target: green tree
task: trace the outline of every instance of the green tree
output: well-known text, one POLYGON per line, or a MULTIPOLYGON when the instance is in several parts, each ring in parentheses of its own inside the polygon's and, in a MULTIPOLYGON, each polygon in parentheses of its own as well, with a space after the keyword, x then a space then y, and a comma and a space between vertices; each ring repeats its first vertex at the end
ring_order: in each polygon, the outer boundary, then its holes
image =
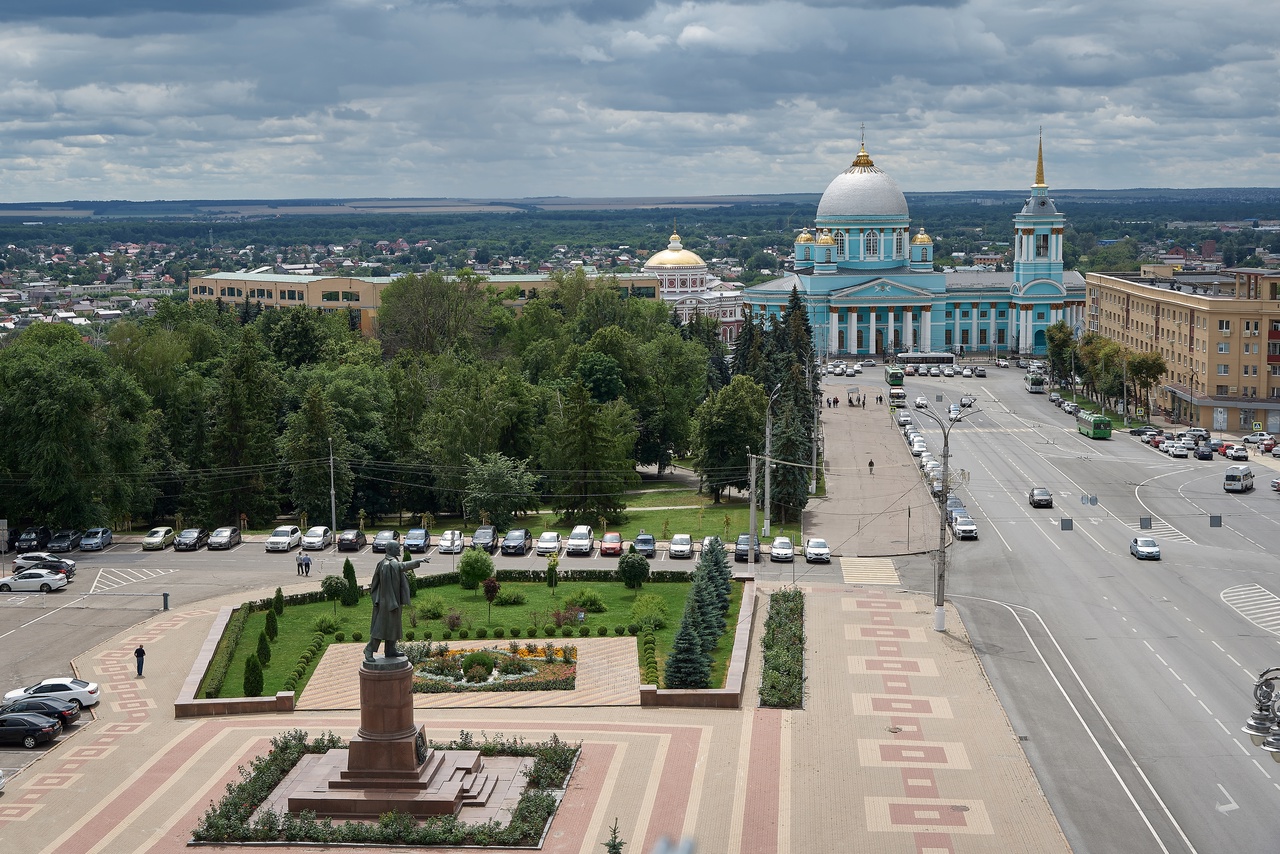
POLYGON ((337 507, 346 508, 351 498, 354 476, 346 460, 349 449, 345 429, 338 421, 333 407, 325 397, 319 386, 313 386, 306 394, 302 407, 287 418, 285 430, 279 441, 281 458, 287 466, 289 490, 294 506, 312 520, 328 519, 330 515, 330 448, 333 455, 333 485, 337 507))
POLYGON ((476 548, 472 548, 465 551, 458 563, 459 581, 461 589, 472 590, 477 590, 485 579, 493 575, 494 565, 492 557, 485 551, 476 548))
POLYGON ((809 415, 798 413, 788 400, 774 421, 772 454, 775 459, 792 465, 777 465, 772 475, 770 501, 774 518, 784 523, 798 519, 809 499, 811 448, 808 428, 809 415))
POLYGON ((243 689, 246 697, 256 697, 261 696, 264 685, 264 678, 262 666, 257 656, 252 653, 247 656, 244 670, 243 689))
POLYGON ((693 423, 693 465, 700 477, 703 489, 712 496, 713 502, 718 503, 727 488, 746 489, 749 485, 748 446, 756 453, 763 453, 763 432, 767 399, 763 388, 750 377, 738 375, 724 388, 708 397, 698 409, 693 423))
POLYGON ((1134 401, 1146 407, 1150 406, 1151 394, 1155 386, 1168 371, 1168 367, 1163 356, 1157 351, 1130 353, 1128 364, 1128 378, 1134 389, 1134 401))
POLYGON ((483 580, 483 586, 484 594, 488 607, 488 623, 491 624, 492 606, 500 591, 501 585, 499 581, 494 576, 489 576, 483 580))
POLYGON ((273 596, 272 609, 277 615, 282 615, 285 607, 285 602, 281 587, 277 587, 273 596))
POLYGON ((219 472, 209 483, 212 492, 209 508, 213 518, 239 520, 243 513, 250 526, 271 523, 279 509, 276 487, 276 434, 277 412, 273 402, 277 399, 278 381, 272 362, 256 331, 246 326, 223 365, 214 399, 214 420, 210 442, 212 458, 218 460, 219 472))
POLYGON ((528 462, 510 458, 500 453, 489 453, 480 458, 467 455, 466 495, 464 505, 469 516, 473 518, 488 518, 490 522, 501 529, 509 529, 517 515, 534 510, 538 507, 537 476, 528 470, 528 462))
POLYGON ((664 687, 671 689, 703 689, 708 687, 710 675, 710 659, 704 651, 696 606, 691 597, 686 603, 684 614, 670 653, 667 657, 664 676, 664 687))
POLYGON ((334 613, 336 614, 337 602, 344 599, 350 583, 345 577, 345 565, 344 567, 344 576, 328 575, 321 580, 321 591, 325 598, 334 602, 334 613))
POLYGON ((648 560, 641 554, 634 552, 634 546, 631 551, 621 556, 618 563, 617 575, 623 581, 625 588, 639 590, 648 579, 650 572, 650 565, 648 560))
POLYGON ((354 566, 349 558, 344 560, 343 569, 343 578, 346 582, 344 592, 341 599, 343 605, 349 607, 354 606, 358 603, 360 596, 360 588, 356 576, 354 566))
POLYGON ((260 631, 257 643, 256 657, 260 665, 265 668, 269 665, 272 655, 269 641, 266 630, 260 631))
POLYGON ((404 349, 437 355, 457 345, 463 349, 475 349, 486 331, 486 321, 489 315, 483 278, 467 268, 453 278, 437 272, 400 276, 383 290, 378 315, 379 333, 385 352, 392 355, 404 349))
POLYGON ((581 520, 592 523, 602 516, 611 521, 619 519, 623 508, 623 491, 639 482, 631 455, 636 439, 633 411, 621 401, 599 404, 592 400, 584 386, 578 383, 569 388, 552 407, 543 435, 542 461, 552 505, 565 524, 581 520))
POLYGON ((269 641, 275 641, 278 635, 278 621, 276 613, 274 609, 268 609, 266 613, 265 632, 269 641))

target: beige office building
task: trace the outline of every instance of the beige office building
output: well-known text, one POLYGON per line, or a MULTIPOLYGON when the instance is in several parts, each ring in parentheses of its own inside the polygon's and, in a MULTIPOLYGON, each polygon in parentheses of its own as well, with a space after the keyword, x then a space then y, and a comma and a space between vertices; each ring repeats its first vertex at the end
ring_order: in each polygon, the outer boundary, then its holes
POLYGON ((1280 435, 1280 271, 1235 267, 1215 273, 1174 273, 1172 277, 1150 278, 1121 274, 1090 273, 1085 276, 1087 328, 1138 352, 1158 351, 1164 358, 1169 370, 1154 390, 1152 404, 1158 413, 1177 422, 1235 436, 1261 429, 1280 435))

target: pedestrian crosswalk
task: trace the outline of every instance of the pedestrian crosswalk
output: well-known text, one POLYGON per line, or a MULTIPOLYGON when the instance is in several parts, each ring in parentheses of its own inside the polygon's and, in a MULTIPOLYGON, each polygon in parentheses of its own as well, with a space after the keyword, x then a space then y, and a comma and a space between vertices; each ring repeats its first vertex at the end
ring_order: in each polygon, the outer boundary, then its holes
POLYGON ((90 593, 98 593, 107 591, 130 584, 151 579, 178 571, 176 568, 104 568, 99 569, 90 593))
POLYGON ((1192 539, 1171 525, 1156 517, 1152 517, 1150 529, 1143 529, 1138 521, 1125 521, 1124 524, 1138 535, 1170 540, 1184 543, 1195 544, 1192 539))
POLYGON ((844 582, 852 584, 866 584, 899 585, 901 582, 892 559, 886 558, 841 558, 840 562, 844 582))
POLYGON ((1248 584, 1226 589, 1221 594, 1221 598, 1247 620, 1262 629, 1275 634, 1280 634, 1280 598, 1258 584, 1248 584))

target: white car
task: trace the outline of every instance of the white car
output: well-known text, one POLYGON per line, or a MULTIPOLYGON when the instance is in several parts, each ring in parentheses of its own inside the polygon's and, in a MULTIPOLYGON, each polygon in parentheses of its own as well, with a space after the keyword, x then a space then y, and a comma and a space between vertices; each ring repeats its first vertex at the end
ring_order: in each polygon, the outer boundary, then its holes
POLYGON ((999 358, 996 361, 996 366, 999 368, 1009 368, 1009 363, 1007 359, 999 358))
POLYGON ((1183 458, 1188 458, 1189 454, 1189 450, 1185 443, 1181 442, 1168 443, 1168 453, 1170 457, 1183 458))
POLYGON ((973 372, 971 368, 966 367, 962 370, 961 374, 962 378, 973 378, 973 372))
POLYGON ((333 544, 333 533, 330 528, 323 526, 313 526, 303 536, 301 542, 302 549, 313 550, 317 550, 324 549, 333 544))
POLYGON ((687 534, 673 534, 669 543, 668 554, 670 558, 691 558, 693 553, 693 547, 691 535, 687 534))
POLYGON ((942 369, 942 373, 943 377, 955 377, 955 371, 953 367, 949 366, 944 366, 942 369))
POLYGON ((464 545, 464 539, 460 530, 446 530, 441 534, 437 544, 437 552, 441 554, 459 554, 463 551, 464 545))
POLYGON ((921 468, 924 469, 928 467, 930 463, 937 462, 931 452, 926 451, 921 453, 918 461, 921 468))
POLYGON ((302 544, 302 533, 298 526, 278 526, 265 541, 265 551, 289 551, 302 544))
POLYGON ((25 569, 10 577, 0 579, 0 592, 35 592, 48 593, 53 590, 65 588, 68 583, 67 576, 57 571, 38 569, 25 569))
POLYGON ((792 542, 788 537, 780 536, 774 539, 771 545, 770 561, 793 561, 795 550, 792 542))
POLYGON ((1270 440, 1274 440, 1274 437, 1270 433, 1263 431, 1258 431, 1242 438, 1242 443, 1246 444, 1255 443, 1259 443, 1270 440))
POLYGON ((831 558, 830 549, 825 540, 820 538, 811 538, 806 540, 804 547, 804 555, 806 562, 810 563, 817 562, 829 563, 831 558))
POLYGON ((978 532, 976 524, 970 516, 954 516, 951 521, 951 525, 954 536, 958 539, 978 539, 978 532))
POLYGON ((79 708, 91 707, 98 704, 100 697, 98 684, 70 677, 57 677, 47 679, 30 686, 9 691, 4 696, 5 705, 21 699, 34 698, 56 699, 75 704, 79 708))
POLYGON ((557 532, 552 531, 542 532, 537 541, 535 547, 535 553, 540 556, 546 556, 554 554, 558 554, 561 546, 561 535, 557 532))
POLYGON ((941 377, 942 374, 940 368, 936 366, 934 366, 929 369, 928 375, 931 377, 941 377))
POLYGON ((926 397, 922 396, 919 396, 915 399, 914 404, 915 408, 920 409, 924 409, 928 407, 928 401, 926 397))
POLYGON ((573 528, 566 543, 565 554, 583 554, 589 556, 594 549, 595 545, 593 529, 586 525, 578 525, 573 528))
POLYGON ((911 452, 913 456, 918 457, 927 450, 927 445, 922 438, 918 438, 912 443, 911 452))
POLYGON ((43 561, 59 561, 73 569, 77 566, 74 560, 47 552, 29 552, 13 558, 13 572, 30 568, 43 561))
POLYGON ((853 375, 859 375, 863 373, 861 365, 855 363, 848 371, 853 375))

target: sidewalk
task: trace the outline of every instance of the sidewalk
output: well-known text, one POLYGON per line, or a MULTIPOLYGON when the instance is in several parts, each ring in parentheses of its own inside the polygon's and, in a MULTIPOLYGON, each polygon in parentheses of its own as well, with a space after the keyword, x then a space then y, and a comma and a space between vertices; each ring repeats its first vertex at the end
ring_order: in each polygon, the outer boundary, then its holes
MULTIPOLYGON (((581 854, 598 851, 615 819, 631 854, 648 854, 661 836, 695 838, 699 854, 762 854, 864 850, 907 854, 1069 850, 954 610, 949 609, 946 634, 932 631, 932 603, 895 587, 824 582, 806 585, 807 702, 802 710, 759 709, 751 693, 741 710, 653 709, 624 703, 635 678, 633 639, 612 639, 607 655, 620 681, 573 706, 418 708, 417 719, 434 739, 452 739, 462 730, 539 740, 554 734, 583 744, 583 754, 542 851, 581 854)), ((0 797, 0 848, 72 854, 84 852, 181 852, 199 816, 274 735, 293 728, 352 736, 358 725, 350 649, 333 647, 293 714, 174 720, 172 705, 222 600, 156 616, 76 659, 76 671, 103 685, 104 701, 91 722, 11 781, 0 797), (136 680, 131 650, 141 641, 148 650, 146 676, 136 680)), ((893 514, 928 500, 885 409, 853 410, 823 412, 828 441, 848 443, 829 456, 828 497, 813 511, 825 537, 847 542, 856 554, 892 554, 900 534, 891 530, 893 514), (871 454, 877 459, 874 476, 861 470, 871 454)), ((747 684, 759 682, 761 637, 769 592, 780 585, 761 584, 747 684)))

